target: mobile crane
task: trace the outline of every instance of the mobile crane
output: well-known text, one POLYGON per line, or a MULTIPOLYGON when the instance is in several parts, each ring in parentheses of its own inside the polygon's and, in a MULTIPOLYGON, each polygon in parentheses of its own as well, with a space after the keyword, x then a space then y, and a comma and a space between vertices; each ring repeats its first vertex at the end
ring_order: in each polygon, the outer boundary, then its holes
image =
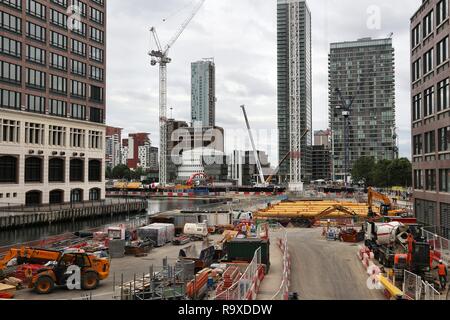
POLYGON ((42 268, 37 271, 34 275, 25 268, 29 283, 29 288, 34 290, 37 294, 48 294, 52 292, 56 286, 65 286, 69 276, 67 273, 69 266, 76 266, 80 268, 81 274, 81 288, 84 290, 92 290, 97 288, 100 280, 104 280, 109 276, 110 266, 110 262, 108 258, 99 258, 95 255, 79 251, 61 251, 44 249, 28 248, 23 247, 19 249, 10 249, 0 261, 0 276, 10 265, 15 258, 18 265, 29 264, 42 264, 42 268))

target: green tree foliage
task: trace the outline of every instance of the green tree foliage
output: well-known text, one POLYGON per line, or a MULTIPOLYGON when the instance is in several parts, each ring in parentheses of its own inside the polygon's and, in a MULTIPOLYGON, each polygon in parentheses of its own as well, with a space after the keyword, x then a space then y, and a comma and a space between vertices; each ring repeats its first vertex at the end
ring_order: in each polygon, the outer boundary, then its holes
POLYGON ((131 178, 131 172, 129 168, 125 165, 123 164, 121 164, 113 168, 112 173, 112 177, 115 179, 127 179, 127 180, 131 178))
POLYGON ((412 185, 412 167, 411 163, 407 158, 403 158, 392 160, 380 160, 377 163, 373 157, 361 157, 354 165, 352 171, 353 182, 363 182, 367 186, 371 186, 385 188, 396 186, 409 187, 412 185))

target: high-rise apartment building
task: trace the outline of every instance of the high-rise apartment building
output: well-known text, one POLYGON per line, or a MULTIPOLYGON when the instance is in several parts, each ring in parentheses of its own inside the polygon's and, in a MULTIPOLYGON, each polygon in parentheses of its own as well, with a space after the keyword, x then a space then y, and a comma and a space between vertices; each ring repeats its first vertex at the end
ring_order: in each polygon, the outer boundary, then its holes
POLYGON ((450 76, 449 43, 450 29, 448 0, 425 0, 411 18, 411 70, 412 146, 414 201, 415 213, 418 221, 426 225, 430 230, 450 239, 450 101, 449 80, 450 76))
POLYGON ((282 182, 288 182, 293 189, 302 189, 301 181, 310 181, 311 175, 312 114, 312 52, 311 29, 311 13, 305 0, 277 0, 277 22, 278 88, 278 119, 279 141, 279 159, 283 158, 291 151, 291 157, 280 167, 280 174, 282 182))
POLYGON ((113 168, 122 163, 121 153, 122 145, 121 147, 122 139, 121 137, 123 128, 107 127, 106 129, 106 143, 105 147, 106 147, 105 153, 106 157, 105 158, 106 166, 112 169, 113 168))
POLYGON ((191 66, 191 115, 192 123, 201 122, 204 127, 211 127, 215 126, 215 110, 216 106, 215 85, 215 65, 213 59, 204 59, 204 60, 192 63, 191 66))
POLYGON ((362 157, 373 157, 377 160, 387 159, 391 160, 395 158, 397 153, 395 130, 395 74, 394 49, 392 45, 392 39, 377 39, 366 38, 355 41, 336 43, 331 44, 331 48, 329 56, 329 111, 330 127, 332 131, 333 169, 333 175, 335 179, 343 179, 350 176, 352 167, 355 161, 362 157), (337 89, 342 93, 342 100, 339 96, 337 89))
POLYGON ((105 136, 105 96, 106 0, 0 0, 0 203, 34 205, 50 203, 77 202, 104 198, 105 136))
POLYGON ((132 133, 128 135, 128 139, 124 139, 122 143, 123 147, 122 154, 126 161, 122 162, 125 164, 131 169, 135 169, 139 167, 145 168, 147 161, 147 153, 151 144, 150 138, 148 133, 132 133))

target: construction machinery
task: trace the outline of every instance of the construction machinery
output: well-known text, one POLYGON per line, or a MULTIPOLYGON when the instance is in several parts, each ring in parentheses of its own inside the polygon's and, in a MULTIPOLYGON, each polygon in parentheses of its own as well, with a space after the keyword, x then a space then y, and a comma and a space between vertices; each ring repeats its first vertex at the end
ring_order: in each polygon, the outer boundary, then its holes
POLYGON ((257 166, 259 176, 260 180, 260 185, 256 183, 256 187, 265 187, 268 185, 264 178, 264 175, 258 153, 251 130, 248 118, 245 107, 245 105, 241 105, 241 108, 243 112, 248 132, 250 140, 252 145, 254 156, 257 166))
POLYGON ((382 216, 400 216, 404 215, 408 213, 406 209, 400 209, 395 207, 389 197, 381 193, 376 191, 372 187, 368 187, 368 204, 369 216, 374 216, 373 205, 374 199, 380 200, 382 203, 379 211, 382 216))
POLYGON ((71 275, 69 267, 74 266, 79 268, 81 279, 81 288, 84 290, 91 290, 96 289, 100 281, 105 279, 109 276, 110 266, 110 262, 108 258, 100 258, 93 254, 86 253, 81 251, 60 251, 43 249, 27 248, 23 247, 19 249, 10 249, 0 262, 0 273, 13 265, 37 264, 42 266, 35 274, 26 271, 29 283, 29 287, 39 294, 48 294, 52 292, 56 286, 65 286, 68 279, 71 275))
POLYGON ((159 93, 160 109, 159 113, 160 131, 160 154, 159 183, 164 187, 167 183, 167 157, 168 159, 167 150, 167 99, 167 64, 172 62, 168 55, 169 51, 195 16, 198 12, 206 0, 200 0, 191 13, 164 48, 162 47, 155 27, 151 27, 150 31, 152 34, 158 50, 151 50, 148 54, 152 57, 151 62, 152 67, 159 64, 159 93))

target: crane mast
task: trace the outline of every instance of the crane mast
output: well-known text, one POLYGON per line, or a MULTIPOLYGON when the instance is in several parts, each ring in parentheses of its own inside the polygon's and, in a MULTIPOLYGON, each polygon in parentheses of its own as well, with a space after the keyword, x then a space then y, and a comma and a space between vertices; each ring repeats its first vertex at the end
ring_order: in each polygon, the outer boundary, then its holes
POLYGON ((169 155, 167 153, 167 139, 168 141, 167 132, 167 64, 171 63, 171 59, 168 55, 169 50, 175 43, 198 12, 206 0, 201 0, 195 7, 187 18, 180 27, 175 34, 163 49, 162 47, 155 27, 151 27, 150 31, 151 31, 157 50, 152 50, 148 53, 151 58, 151 65, 155 66, 159 63, 159 115, 160 137, 160 154, 159 177, 160 186, 165 186, 167 183, 167 159, 169 155))

